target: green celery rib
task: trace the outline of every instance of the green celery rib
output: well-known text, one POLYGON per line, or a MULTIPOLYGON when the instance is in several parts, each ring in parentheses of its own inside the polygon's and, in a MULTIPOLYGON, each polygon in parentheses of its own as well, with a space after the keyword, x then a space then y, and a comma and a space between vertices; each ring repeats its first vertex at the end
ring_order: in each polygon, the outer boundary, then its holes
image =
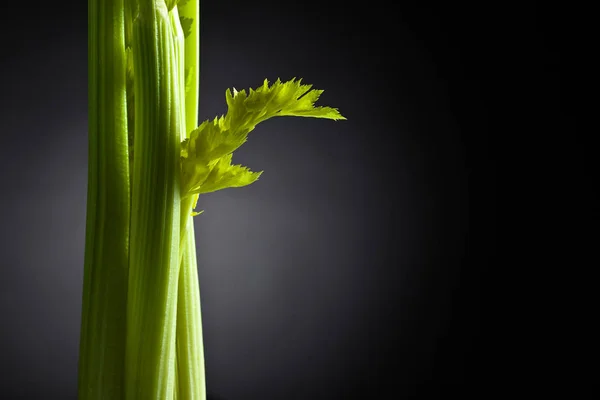
POLYGON ((174 45, 174 51, 175 73, 177 77, 177 83, 175 90, 180 102, 178 109, 183 126, 180 132, 181 134, 180 140, 184 140, 186 137, 186 113, 184 101, 185 101, 185 76, 184 61, 185 57, 184 50, 184 33, 181 25, 177 5, 169 13, 169 19, 173 35, 174 45))
POLYGON ((178 373, 178 398, 186 400, 205 400, 206 398, 202 329, 196 253, 193 223, 190 218, 185 239, 185 245, 179 278, 179 284, 177 318, 177 351, 178 373))
POLYGON ((82 400, 93 399, 121 399, 123 395, 124 362, 130 202, 125 79, 124 9, 123 0, 88 0, 88 67, 89 147, 86 233, 78 382, 78 398, 82 400))
MULTIPOLYGON (((197 200, 198 196, 194 195, 183 200, 181 214, 182 234, 181 238, 182 258, 179 280, 179 289, 177 319, 178 398, 186 400, 206 400, 206 387, 200 298, 195 241, 194 221, 191 215, 192 207, 197 200)), ((199 13, 200 7, 199 0, 190 0, 181 6, 177 6, 179 15, 191 23, 190 30, 184 41, 184 60, 183 67, 186 75, 185 102, 186 138, 198 124, 199 86, 199 13)))
POLYGON ((185 57, 184 64, 186 72, 189 76, 189 83, 186 88, 185 103, 187 134, 198 126, 199 84, 199 46, 200 4, 199 0, 189 0, 183 5, 178 7, 180 16, 192 21, 189 35, 185 39, 185 57))
POLYGON ((173 35, 165 3, 152 0, 144 0, 139 2, 139 13, 134 23, 132 37, 135 78, 135 109, 134 174, 132 194, 129 283, 127 311, 126 360, 126 400, 169 400, 173 397, 176 349, 175 344, 180 238, 180 178, 179 165, 181 132, 185 124, 178 109, 180 100, 176 88, 178 84, 173 35))
POLYGON ((130 188, 131 186, 131 179, 134 174, 133 169, 133 135, 135 131, 134 122, 135 107, 134 90, 134 74, 132 66, 133 64, 133 58, 131 46, 134 15, 137 9, 137 0, 124 0, 124 14, 125 18, 124 27, 125 33, 126 63, 126 82, 127 102, 128 122, 130 166, 130 188))

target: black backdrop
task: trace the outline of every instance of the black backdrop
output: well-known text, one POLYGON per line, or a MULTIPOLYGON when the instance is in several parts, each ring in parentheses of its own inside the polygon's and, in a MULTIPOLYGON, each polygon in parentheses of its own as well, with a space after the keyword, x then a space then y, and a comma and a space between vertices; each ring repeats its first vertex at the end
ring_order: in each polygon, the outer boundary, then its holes
MULTIPOLYGON (((264 123, 239 152, 237 161, 266 172, 254 186, 207 195, 199 204, 205 211, 196 221, 206 352, 207 381, 210 395, 227 400, 426 398, 470 393, 493 378, 491 344, 482 340, 482 275, 495 257, 495 161, 491 114, 501 80, 507 23, 491 5, 457 4, 314 1, 290 2, 202 1, 201 32, 201 119, 225 112, 224 89, 257 86, 265 79, 301 77, 325 90, 321 103, 338 107, 349 120, 341 122, 285 119, 264 123)), ((10 398, 75 398, 85 212, 87 147, 86 128, 86 2, 64 1, 19 6, 3 5, 2 15, 16 25, 2 24, 0 150, 0 236, 2 244, 0 291, 0 388, 10 398)))

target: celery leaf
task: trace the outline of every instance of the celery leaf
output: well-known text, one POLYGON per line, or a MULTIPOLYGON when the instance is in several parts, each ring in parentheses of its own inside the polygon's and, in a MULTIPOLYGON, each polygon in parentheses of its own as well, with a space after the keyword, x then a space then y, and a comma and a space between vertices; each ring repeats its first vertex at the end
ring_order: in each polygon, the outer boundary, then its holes
POLYGON ((220 158, 199 188, 192 193, 199 194, 208 193, 227 188, 246 186, 256 181, 263 172, 252 172, 246 167, 239 165, 231 165, 232 154, 229 154, 221 158, 220 158))
POLYGON ((253 172, 244 166, 231 164, 232 153, 246 141, 249 134, 257 124, 273 117, 282 116, 291 116, 321 118, 336 120, 346 120, 337 109, 329 107, 314 106, 324 90, 317 90, 295 79, 283 83, 279 78, 272 85, 265 79, 262 86, 255 89, 237 91, 236 89, 226 91, 227 114, 204 122, 190 133, 189 138, 182 142, 181 160, 183 191, 183 195, 207 193, 226 188, 246 186, 256 181, 262 172, 253 172))

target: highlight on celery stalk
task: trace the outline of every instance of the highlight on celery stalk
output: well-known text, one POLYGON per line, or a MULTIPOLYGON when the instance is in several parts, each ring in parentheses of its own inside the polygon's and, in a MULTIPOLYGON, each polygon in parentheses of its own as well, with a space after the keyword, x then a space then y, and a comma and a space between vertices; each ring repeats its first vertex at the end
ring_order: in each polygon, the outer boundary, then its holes
POLYGON ((174 399, 206 400, 206 388, 200 300, 193 218, 199 195, 224 189, 246 186, 256 181, 263 174, 232 163, 233 152, 241 146, 259 123, 273 117, 290 116, 345 120, 336 108, 314 106, 323 91, 314 89, 299 79, 267 81, 255 89, 226 91, 227 114, 202 122, 198 127, 200 0, 88 0, 88 45, 89 157, 86 233, 78 389, 79 399, 155 400, 174 399))

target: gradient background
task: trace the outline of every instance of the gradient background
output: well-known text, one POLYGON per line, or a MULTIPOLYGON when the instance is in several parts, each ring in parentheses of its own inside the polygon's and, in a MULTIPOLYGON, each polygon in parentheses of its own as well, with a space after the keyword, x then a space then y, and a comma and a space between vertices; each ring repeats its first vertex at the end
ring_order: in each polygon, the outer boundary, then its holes
MULTIPOLYGON (((402 2, 394 11, 384 2, 354 3, 307 0, 298 3, 261 1, 203 1, 201 33, 201 119, 225 112, 224 89, 258 86, 265 79, 300 77, 325 91, 320 104, 338 107, 349 121, 336 122, 310 119, 281 119, 265 122, 236 154, 235 161, 266 172, 255 185, 202 196, 198 207, 206 211, 196 221, 208 388, 214 400, 280 400, 429 398, 474 393, 474 385, 489 380, 489 343, 482 342, 480 278, 495 254, 495 161, 490 142, 492 88, 499 70, 494 50, 502 31, 491 6, 411 4, 402 2), (471 18, 474 12, 487 18, 471 18)), ((36 12, 2 6, 0 88, 0 393, 15 399, 75 399, 85 223, 87 164, 87 6, 85 1, 61 1, 27 5, 36 12), (23 28, 10 26, 11 14, 23 28)))

